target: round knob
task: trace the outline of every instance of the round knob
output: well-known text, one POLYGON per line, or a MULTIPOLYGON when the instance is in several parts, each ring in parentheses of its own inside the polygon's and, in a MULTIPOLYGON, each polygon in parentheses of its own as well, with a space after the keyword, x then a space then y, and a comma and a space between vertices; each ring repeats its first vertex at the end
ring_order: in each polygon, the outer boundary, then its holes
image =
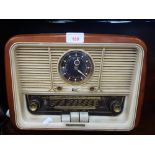
POLYGON ((122 111, 122 107, 120 103, 118 102, 120 101, 115 100, 114 102, 113 100, 110 106, 110 110, 114 112, 115 113, 120 113, 122 111))
POLYGON ((29 107, 30 111, 34 112, 38 110, 39 106, 39 101, 35 100, 32 100, 30 104, 29 103, 29 107))

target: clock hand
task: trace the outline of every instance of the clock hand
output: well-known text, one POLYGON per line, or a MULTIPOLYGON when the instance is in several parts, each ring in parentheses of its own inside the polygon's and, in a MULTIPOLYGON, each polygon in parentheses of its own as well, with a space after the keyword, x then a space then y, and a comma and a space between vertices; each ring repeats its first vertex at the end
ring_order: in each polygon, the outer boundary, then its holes
POLYGON ((76 70, 82 75, 85 77, 86 77, 83 72, 81 72, 78 68, 80 64, 80 62, 78 58, 74 61, 74 63, 75 67, 74 65, 75 70, 76 70))
POLYGON ((77 69, 78 72, 85 77, 86 77, 84 74, 84 73, 77 69))

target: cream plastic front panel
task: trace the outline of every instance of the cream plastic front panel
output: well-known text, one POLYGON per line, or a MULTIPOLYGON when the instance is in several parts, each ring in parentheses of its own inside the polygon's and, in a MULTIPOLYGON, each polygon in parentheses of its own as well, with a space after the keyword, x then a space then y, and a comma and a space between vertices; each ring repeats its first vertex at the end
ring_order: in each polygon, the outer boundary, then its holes
MULTIPOLYGON (((13 83, 12 82, 15 112, 15 119, 17 127, 23 129, 38 129, 79 130, 130 130, 134 128, 138 101, 139 91, 143 62, 144 52, 142 47, 136 44, 126 43, 89 43, 77 44, 55 43, 45 43, 39 42, 26 43, 14 43, 10 49, 10 62, 12 79, 13 83), (67 95, 94 96, 98 95, 103 96, 126 96, 123 112, 117 116, 89 116, 89 122, 84 123, 76 122, 62 122, 62 115, 33 115, 27 110, 26 103, 25 94, 67 95), (58 71, 58 65, 61 57, 70 50, 81 50, 87 53, 92 58, 94 65, 94 71, 92 76, 87 82, 80 85, 72 85, 67 83, 63 80, 61 78, 58 71), (59 86, 63 87, 62 91, 56 91, 59 86), (95 87, 94 92, 90 91, 91 86, 95 87), (72 91, 73 88, 78 91, 72 91)), ((63 117, 63 119, 68 119, 67 117, 63 117)))

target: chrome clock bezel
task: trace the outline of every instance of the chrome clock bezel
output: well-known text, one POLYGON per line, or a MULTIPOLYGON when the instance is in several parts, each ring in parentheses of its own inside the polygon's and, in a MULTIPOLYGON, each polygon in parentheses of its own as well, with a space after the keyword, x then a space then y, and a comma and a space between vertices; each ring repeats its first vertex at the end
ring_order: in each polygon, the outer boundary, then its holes
POLYGON ((89 53, 82 49, 71 49, 69 50, 63 54, 60 58, 58 62, 58 72, 60 77, 65 83, 73 85, 80 85, 84 84, 89 80, 91 79, 92 76, 93 78, 94 70, 95 67, 93 59, 89 53), (87 76, 87 77, 80 81, 78 81, 74 82, 66 79, 60 72, 60 65, 62 61, 62 60, 65 56, 66 55, 70 52, 72 52, 73 51, 78 51, 82 52, 88 56, 91 61, 91 65, 92 67, 91 71, 87 76))

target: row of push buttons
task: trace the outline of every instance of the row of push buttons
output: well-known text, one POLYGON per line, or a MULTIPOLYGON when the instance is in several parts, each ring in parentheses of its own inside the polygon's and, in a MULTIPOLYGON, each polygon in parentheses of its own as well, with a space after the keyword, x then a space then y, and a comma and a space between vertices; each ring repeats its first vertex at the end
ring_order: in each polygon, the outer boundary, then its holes
POLYGON ((61 118, 62 122, 88 122, 89 121, 89 117, 88 112, 70 112, 70 116, 69 114, 63 114, 62 116, 62 120, 61 118))

